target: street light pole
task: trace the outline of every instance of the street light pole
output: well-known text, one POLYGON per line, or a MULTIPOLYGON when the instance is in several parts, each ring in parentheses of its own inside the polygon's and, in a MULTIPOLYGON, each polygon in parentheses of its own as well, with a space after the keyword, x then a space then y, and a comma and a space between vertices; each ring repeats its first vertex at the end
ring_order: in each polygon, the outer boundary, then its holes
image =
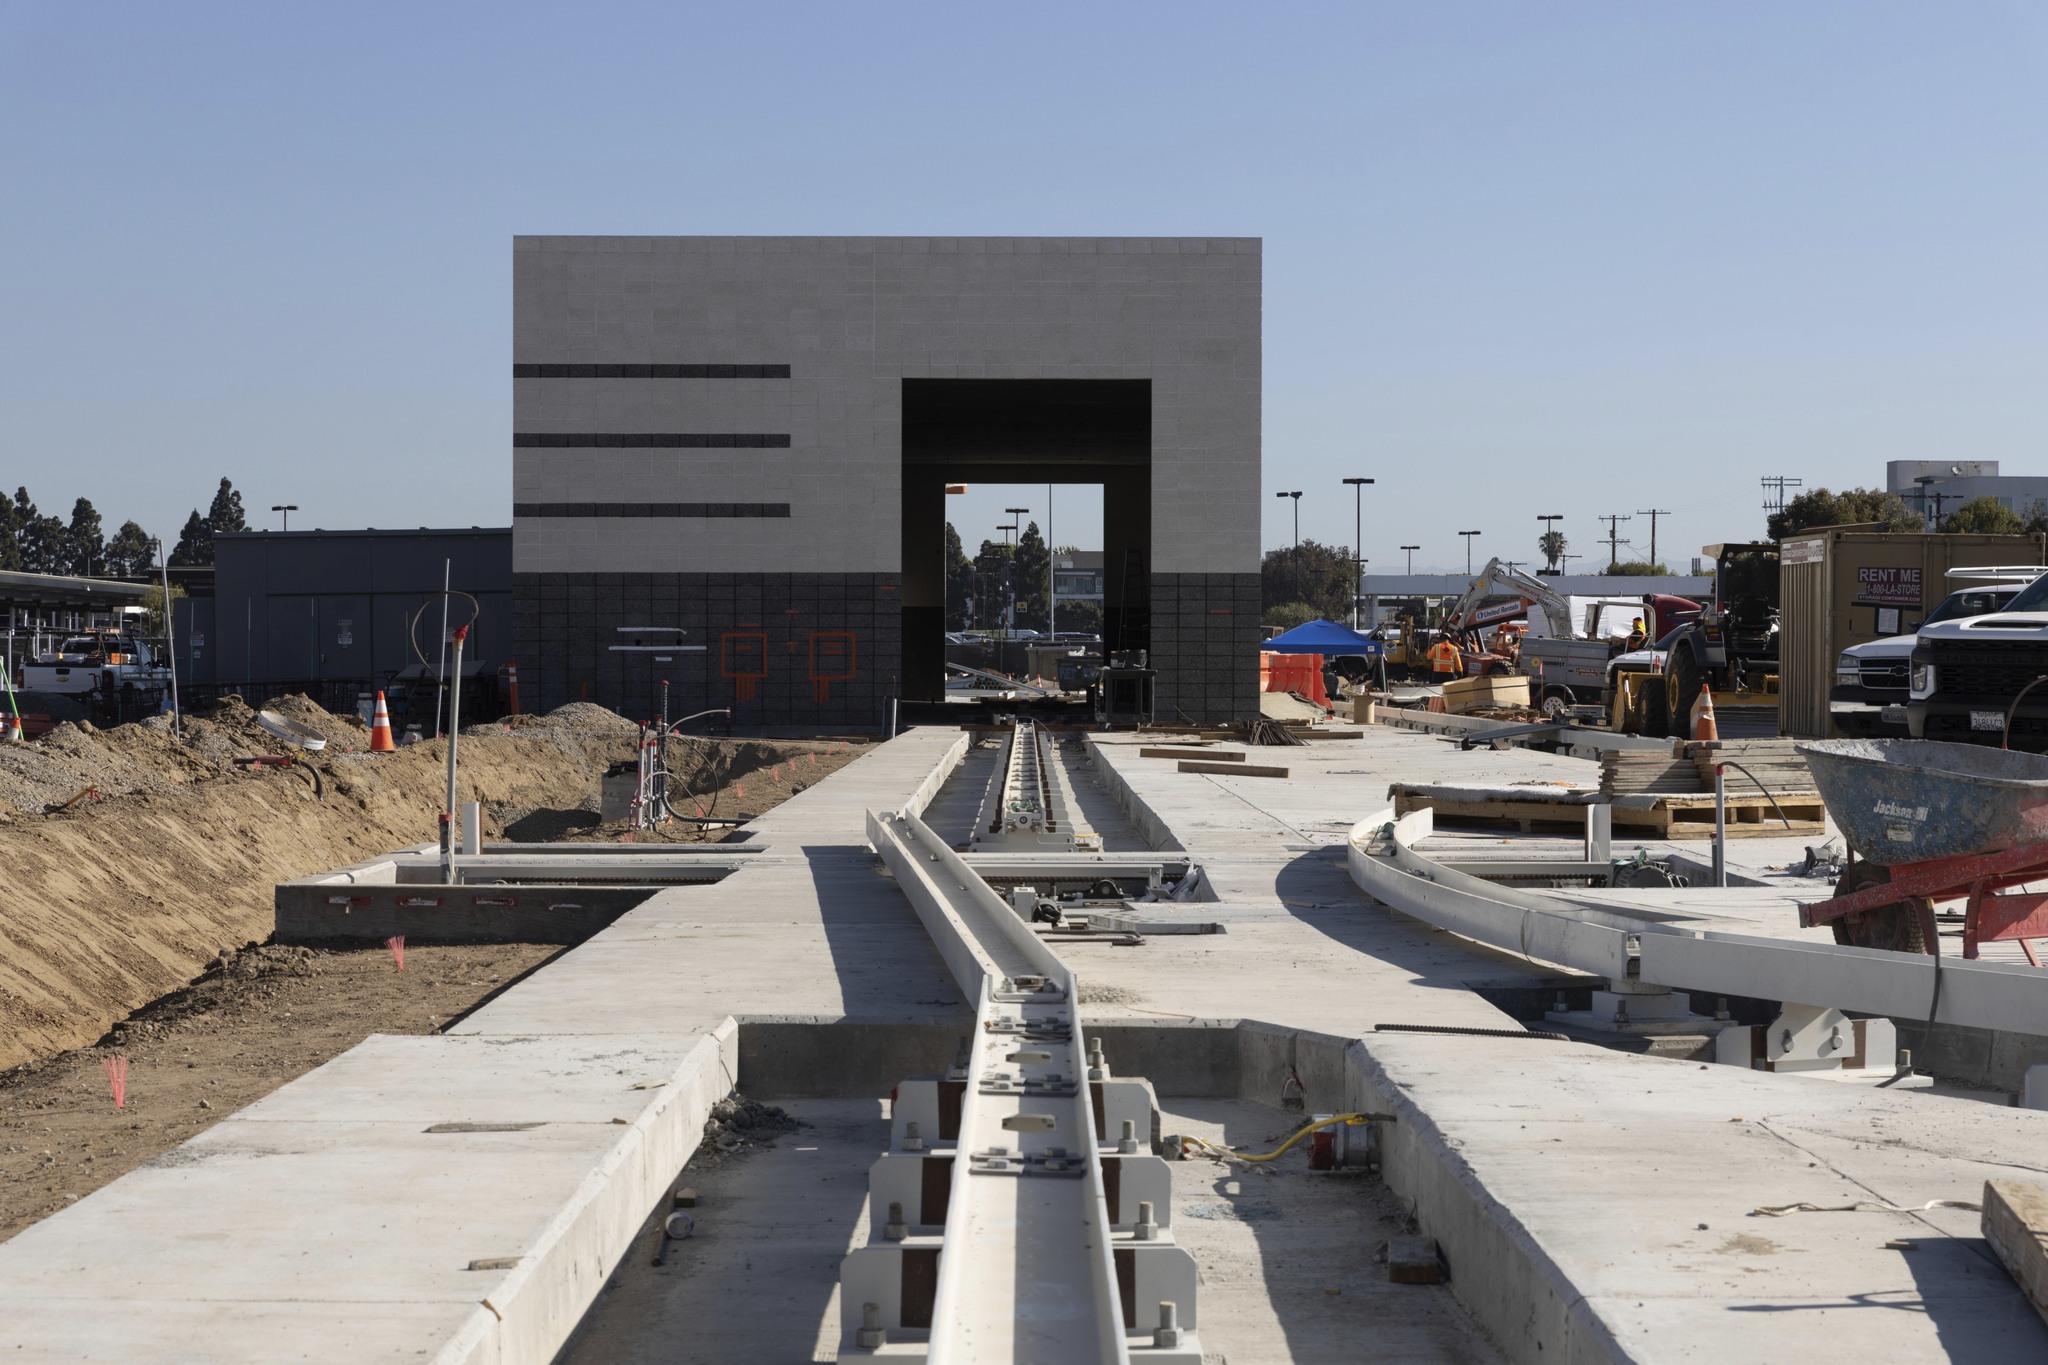
POLYGON ((1293 499, 1293 542, 1294 548, 1298 549, 1300 541, 1299 530, 1299 502, 1303 494, 1302 490, 1276 492, 1276 497, 1293 499))
POLYGON ((283 513, 283 530, 288 533, 289 527, 289 513, 300 509, 297 504, 280 504, 271 506, 271 510, 283 513))
POLYGON ((1467 577, 1472 574, 1472 538, 1482 533, 1478 530, 1463 530, 1456 533, 1465 538, 1467 562, 1467 577))
POLYGON ((1407 563, 1406 572, 1410 577, 1413 573, 1412 558, 1413 552, 1421 547, 1418 545, 1402 545, 1397 548, 1407 552, 1407 563))
POLYGON ((1359 600, 1362 588, 1363 559, 1362 552, 1362 487, 1376 482, 1373 478, 1345 477, 1343 482, 1354 487, 1355 499, 1355 541, 1354 552, 1356 563, 1353 597, 1352 627, 1355 632, 1359 626, 1359 600))

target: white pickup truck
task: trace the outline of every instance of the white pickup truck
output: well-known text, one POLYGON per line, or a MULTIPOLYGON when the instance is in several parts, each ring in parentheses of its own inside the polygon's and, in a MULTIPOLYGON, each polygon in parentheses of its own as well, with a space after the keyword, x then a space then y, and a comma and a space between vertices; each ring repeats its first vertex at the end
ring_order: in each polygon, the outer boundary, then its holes
POLYGON ((79 634, 63 640, 56 649, 43 653, 22 667, 20 685, 23 691, 78 695, 98 692, 106 696, 125 690, 135 691, 158 690, 169 687, 172 675, 151 646, 132 636, 110 634, 79 634))

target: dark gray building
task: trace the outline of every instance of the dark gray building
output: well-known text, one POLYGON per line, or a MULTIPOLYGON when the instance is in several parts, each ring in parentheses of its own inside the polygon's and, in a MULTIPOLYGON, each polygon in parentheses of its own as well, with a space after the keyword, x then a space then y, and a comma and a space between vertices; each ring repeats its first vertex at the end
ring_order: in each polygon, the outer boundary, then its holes
MULTIPOLYGON (((220 535, 215 542, 214 596, 180 603, 177 649, 181 678, 202 686, 254 685, 259 692, 286 683, 319 694, 352 685, 380 687, 414 660, 407 627, 424 604, 438 603, 446 564, 454 588, 475 595, 481 608, 466 647, 465 667, 494 669, 506 662, 513 634, 511 579, 512 534, 508 528, 265 532, 220 535)), ((439 643, 440 613, 436 604, 417 625, 418 646, 433 661, 439 643)), ((450 624, 460 624, 465 608, 451 605, 450 624)))
POLYGON ((1105 496, 1103 612, 1109 647, 1149 651, 1160 717, 1218 721, 1258 714, 1261 258, 1257 239, 521 237, 514 250, 514 575, 522 681, 543 707, 583 698, 647 715, 659 677, 678 683, 677 708, 731 705, 742 724, 874 726, 890 696, 937 700, 943 688, 945 491, 948 482, 1102 484, 1105 496))

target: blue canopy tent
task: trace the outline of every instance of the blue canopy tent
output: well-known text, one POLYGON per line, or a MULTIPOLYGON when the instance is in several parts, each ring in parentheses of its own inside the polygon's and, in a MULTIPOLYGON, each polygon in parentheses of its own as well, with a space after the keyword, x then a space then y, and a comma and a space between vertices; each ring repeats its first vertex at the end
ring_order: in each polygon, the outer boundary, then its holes
POLYGON ((1340 624, 1326 620, 1315 620, 1299 626, 1261 644, 1261 651, 1296 654, 1320 654, 1327 657, 1352 656, 1375 657, 1383 652, 1382 644, 1340 624))

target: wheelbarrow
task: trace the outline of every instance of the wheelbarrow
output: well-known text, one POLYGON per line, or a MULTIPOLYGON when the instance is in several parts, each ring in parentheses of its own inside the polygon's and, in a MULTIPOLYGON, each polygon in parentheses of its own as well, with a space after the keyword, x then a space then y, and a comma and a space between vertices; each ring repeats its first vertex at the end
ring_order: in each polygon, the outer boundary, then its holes
POLYGON ((2042 965, 2030 939, 2048 937, 2048 895, 2008 889, 2048 876, 2048 756, 1924 740, 1836 740, 1800 744, 1824 804, 1856 858, 1841 877, 1830 900, 1800 905, 1803 926, 1830 925, 1839 944, 1897 951, 1939 953, 1934 903, 1965 897, 1963 957, 1976 958, 1984 941, 2018 941, 2030 964, 2042 965))

